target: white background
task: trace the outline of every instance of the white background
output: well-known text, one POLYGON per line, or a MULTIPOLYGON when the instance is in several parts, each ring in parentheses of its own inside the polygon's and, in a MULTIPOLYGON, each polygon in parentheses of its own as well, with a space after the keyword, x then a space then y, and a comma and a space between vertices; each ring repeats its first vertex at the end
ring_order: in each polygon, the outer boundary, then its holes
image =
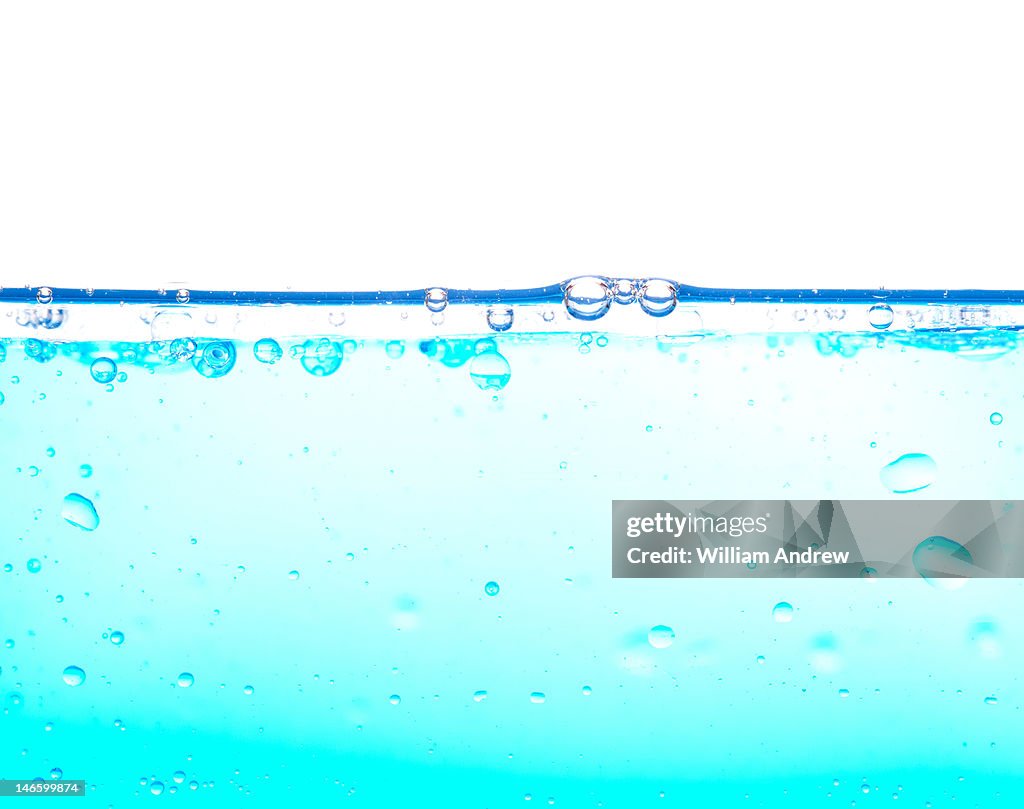
POLYGON ((80 286, 306 288, 535 285, 585 273, 668 276, 693 283, 744 286, 1023 286, 1021 225, 1024 208, 1024 5, 1008 2, 501 2, 8 2, 0 6, 0 283, 80 286))

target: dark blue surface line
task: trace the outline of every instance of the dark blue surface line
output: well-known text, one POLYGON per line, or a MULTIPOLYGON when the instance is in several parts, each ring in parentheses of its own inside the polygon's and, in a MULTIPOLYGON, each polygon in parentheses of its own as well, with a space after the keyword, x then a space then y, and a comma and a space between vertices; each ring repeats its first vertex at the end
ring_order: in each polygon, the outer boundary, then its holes
MULTIPOLYGON (((834 304, 883 302, 909 304, 1024 304, 1024 290, 950 289, 917 290, 911 289, 781 289, 777 288, 745 289, 700 287, 677 283, 677 297, 681 302, 804 303, 834 304)), ((187 303, 214 305, 350 305, 423 304, 424 289, 408 290, 347 292, 337 291, 312 292, 189 290, 187 303)), ((133 304, 175 305, 177 291, 110 289, 23 287, 0 288, 0 302, 47 305, 120 303, 133 304), (40 290, 50 289, 51 296, 40 295, 40 290)), ((562 303, 566 282, 538 288, 485 290, 448 289, 448 301, 453 304, 520 303, 562 303)))

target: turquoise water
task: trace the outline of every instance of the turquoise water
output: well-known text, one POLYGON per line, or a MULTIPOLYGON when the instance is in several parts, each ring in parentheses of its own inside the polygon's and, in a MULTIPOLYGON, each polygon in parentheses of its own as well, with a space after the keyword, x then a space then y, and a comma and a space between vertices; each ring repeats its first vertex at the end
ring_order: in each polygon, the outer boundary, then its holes
POLYGON ((255 340, 193 337, 153 342, 57 342, 58 331, 2 341, 0 403, 0 759, 3 778, 85 778, 85 805, 116 807, 156 801, 209 806, 681 807, 1020 806, 1024 801, 1020 581, 972 580, 951 591, 921 580, 611 580, 611 499, 1018 498, 1022 482, 1024 371, 1015 331, 883 333, 866 331, 631 336, 607 331, 499 331, 500 322, 463 336, 371 339, 343 332, 255 340))

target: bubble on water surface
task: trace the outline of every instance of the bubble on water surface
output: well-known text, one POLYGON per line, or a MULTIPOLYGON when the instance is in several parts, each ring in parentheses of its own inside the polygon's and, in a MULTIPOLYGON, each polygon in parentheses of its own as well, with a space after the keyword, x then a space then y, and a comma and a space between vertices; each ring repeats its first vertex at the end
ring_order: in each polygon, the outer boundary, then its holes
POLYGON ((500 390, 508 384, 511 376, 511 369, 507 360, 499 353, 495 351, 490 351, 474 356, 469 365, 470 377, 480 390, 500 390))
POLYGON ((201 375, 207 378, 221 378, 230 372, 236 363, 236 350, 234 344, 229 341, 215 341, 205 345, 200 352, 193 359, 193 366, 201 375))
POLYGON ((307 340, 302 346, 300 363, 304 369, 312 375, 318 377, 330 376, 338 370, 342 364, 344 351, 340 344, 325 338, 307 340))
POLYGON ((385 351, 388 357, 392 359, 398 359, 403 356, 405 349, 405 343, 399 340, 394 340, 386 342, 385 346, 385 351))
POLYGON ((77 687, 84 683, 86 676, 85 672, 82 668, 72 665, 65 668, 62 676, 65 683, 72 687, 77 687))
POLYGON ((446 289, 438 287, 434 287, 425 290, 425 305, 428 310, 436 313, 441 312, 448 306, 448 293, 446 289))
POLYGON ((657 317, 661 317, 669 314, 675 309, 677 302, 676 286, 672 282, 661 279, 650 279, 642 284, 638 294, 638 299, 641 307, 647 314, 657 317))
POLYGON ((258 362, 265 364, 273 364, 280 360, 283 356, 283 351, 279 343, 275 340, 271 338, 264 338, 257 341, 253 347, 253 353, 258 362))
POLYGON ((116 363, 112 359, 106 358, 98 358, 92 362, 90 369, 91 376, 97 382, 103 384, 107 384, 112 382, 116 378, 118 371, 116 363))
POLYGON ((964 546, 953 540, 943 536, 931 536, 919 543, 914 550, 912 557, 914 566, 920 576, 930 584, 941 589, 957 589, 963 585, 975 569, 972 555, 964 546))
POLYGON ((53 291, 48 287, 39 287, 36 295, 36 299, 39 304, 46 305, 52 303, 53 299, 53 291))
POLYGON ((907 453, 883 467, 880 473, 881 483, 895 494, 904 494, 919 491, 928 487, 935 481, 937 474, 937 464, 929 455, 921 453, 907 453))
POLYGON ((612 291, 606 279, 594 276, 575 278, 566 284, 564 290, 564 302, 569 314, 578 319, 585 320, 595 320, 603 316, 608 310, 612 301, 612 291))
POLYGON ((772 616, 776 623, 788 623, 792 621, 794 616, 794 609, 790 603, 784 601, 776 604, 772 610, 772 616))
POLYGON ((671 627, 664 625, 656 625, 649 630, 648 635, 648 642, 653 648, 663 649, 671 646, 675 638, 675 632, 671 627))
POLYGON ((893 322, 894 318, 894 314, 892 309, 887 303, 876 304, 869 308, 868 313, 868 320, 871 326, 879 330, 887 329, 893 322))
POLYGON ((93 504, 89 499, 78 493, 70 493, 64 498, 61 516, 70 524, 87 531, 92 531, 96 529, 100 522, 99 516, 93 504))
POLYGON ((176 300, 178 303, 185 304, 189 302, 190 298, 190 293, 188 289, 181 288, 177 291, 176 296, 176 300))
POLYGON ((616 279, 612 287, 612 293, 614 301, 619 304, 626 305, 633 303, 636 299, 637 292, 635 280, 627 278, 616 279))

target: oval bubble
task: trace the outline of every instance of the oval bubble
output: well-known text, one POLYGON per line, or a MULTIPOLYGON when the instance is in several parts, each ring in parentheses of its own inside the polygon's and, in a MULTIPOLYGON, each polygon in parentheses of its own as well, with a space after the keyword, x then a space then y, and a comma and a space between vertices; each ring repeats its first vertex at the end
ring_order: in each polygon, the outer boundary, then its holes
POLYGON ((973 558, 968 549, 952 539, 941 536, 931 536, 919 543, 914 550, 912 556, 914 567, 918 574, 930 584, 941 589, 957 589, 963 586, 966 581, 976 570, 973 558))

